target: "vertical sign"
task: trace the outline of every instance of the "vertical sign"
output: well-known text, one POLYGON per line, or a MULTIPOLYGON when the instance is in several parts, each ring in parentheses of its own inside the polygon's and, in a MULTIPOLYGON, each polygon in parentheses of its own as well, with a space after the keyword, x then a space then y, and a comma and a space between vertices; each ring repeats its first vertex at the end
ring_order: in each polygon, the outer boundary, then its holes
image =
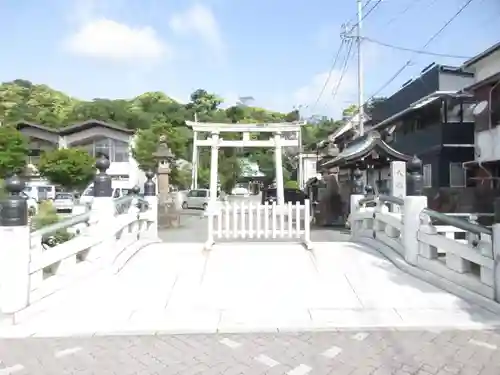
MULTIPOLYGON (((403 199, 406 195, 406 163, 401 161, 395 161, 391 162, 390 173, 391 178, 390 191, 390 195, 403 199)), ((391 212, 401 212, 399 206, 393 205, 391 212)))

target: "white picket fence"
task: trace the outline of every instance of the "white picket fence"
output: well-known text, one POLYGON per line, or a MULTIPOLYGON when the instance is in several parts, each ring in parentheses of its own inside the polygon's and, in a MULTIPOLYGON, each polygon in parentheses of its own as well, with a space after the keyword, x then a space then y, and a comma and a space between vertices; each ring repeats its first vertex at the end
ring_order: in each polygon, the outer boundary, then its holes
POLYGON ((305 200, 304 204, 290 202, 284 205, 257 204, 243 201, 239 202, 218 202, 217 206, 209 208, 208 219, 208 237, 206 248, 210 249, 217 240, 233 240, 272 239, 295 240, 303 244, 309 249, 311 248, 310 233, 310 222, 311 222, 309 201, 305 200))

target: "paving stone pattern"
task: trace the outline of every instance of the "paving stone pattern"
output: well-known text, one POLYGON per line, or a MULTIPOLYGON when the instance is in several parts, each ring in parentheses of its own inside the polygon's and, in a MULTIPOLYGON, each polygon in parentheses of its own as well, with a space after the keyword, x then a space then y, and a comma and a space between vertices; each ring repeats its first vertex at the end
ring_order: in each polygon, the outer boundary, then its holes
POLYGON ((0 340, 0 374, 15 374, 52 375, 65 374, 174 375, 210 375, 214 374, 235 375, 241 374, 298 375, 316 374, 349 375, 500 375, 500 332, 488 331, 405 331, 386 330, 382 331, 348 331, 330 332, 194 335, 125 336, 74 338, 43 338, 0 340))

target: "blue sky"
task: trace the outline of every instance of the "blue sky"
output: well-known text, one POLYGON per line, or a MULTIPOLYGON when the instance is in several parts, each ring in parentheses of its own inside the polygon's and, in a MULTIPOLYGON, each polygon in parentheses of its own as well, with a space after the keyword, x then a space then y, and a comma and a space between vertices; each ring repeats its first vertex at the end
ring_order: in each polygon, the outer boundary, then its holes
MULTIPOLYGON (((2 46, 0 65, 0 80, 5 81, 21 78, 49 85, 81 99, 100 97, 128 98, 146 91, 160 90, 179 100, 186 100, 194 89, 203 88, 227 99, 227 105, 234 103, 238 96, 254 96, 256 105, 284 111, 302 105, 306 113, 337 115, 341 108, 356 102, 356 63, 353 57, 336 98, 331 97, 342 68, 338 65, 318 105, 314 105, 331 65, 332 59, 340 43, 339 33, 342 24, 354 19, 356 8, 355 0, 311 0, 307 1, 263 0, 246 1, 238 0, 134 0, 0 0, 0 42, 2 46)), ((365 19, 364 34, 371 38, 395 45, 419 49, 467 0, 385 0, 365 19), (411 3, 415 3, 406 13, 401 14, 411 3)), ((500 2, 496 0, 474 0, 469 8, 428 47, 428 51, 467 56, 472 56, 500 40, 500 2)), ((446 64, 460 64, 462 60, 416 55, 364 42, 365 68, 365 89, 367 97, 378 89, 411 57, 413 63, 382 93, 387 95, 395 91, 405 81, 417 75, 423 67, 434 61, 446 64)))

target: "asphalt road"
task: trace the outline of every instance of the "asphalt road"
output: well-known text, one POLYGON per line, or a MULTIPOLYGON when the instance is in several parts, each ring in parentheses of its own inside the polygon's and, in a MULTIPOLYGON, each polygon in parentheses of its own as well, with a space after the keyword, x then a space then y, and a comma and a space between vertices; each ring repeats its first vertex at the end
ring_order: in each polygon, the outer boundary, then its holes
POLYGON ((0 340, 0 374, 34 375, 85 374, 148 375, 223 375, 253 375, 262 374, 313 375, 500 375, 500 336, 498 332, 461 330, 440 332, 424 331, 360 331, 257 334, 132 336, 44 339, 40 338, 0 340))

